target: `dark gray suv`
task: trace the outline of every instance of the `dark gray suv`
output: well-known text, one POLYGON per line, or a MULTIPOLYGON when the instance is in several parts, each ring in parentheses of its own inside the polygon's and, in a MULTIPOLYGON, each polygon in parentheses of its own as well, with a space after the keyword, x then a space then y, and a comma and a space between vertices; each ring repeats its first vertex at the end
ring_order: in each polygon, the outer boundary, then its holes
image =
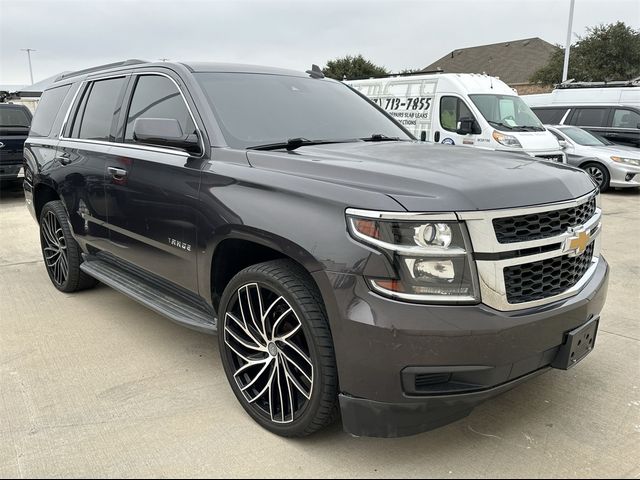
POLYGON ((246 411, 262 426, 282 436, 304 436, 319 430, 341 414, 345 430, 355 435, 402 436, 434 428, 467 415, 477 404, 553 367, 567 370, 592 350, 608 283, 608 266, 600 252, 601 212, 596 184, 581 170, 502 153, 421 143, 377 106, 342 83, 324 78, 317 67, 305 73, 252 66, 203 63, 149 63, 129 61, 62 76, 42 96, 25 149, 25 191, 29 210, 40 225, 42 252, 49 277, 58 290, 69 293, 103 282, 183 325, 218 335, 220 353, 231 388, 246 411))

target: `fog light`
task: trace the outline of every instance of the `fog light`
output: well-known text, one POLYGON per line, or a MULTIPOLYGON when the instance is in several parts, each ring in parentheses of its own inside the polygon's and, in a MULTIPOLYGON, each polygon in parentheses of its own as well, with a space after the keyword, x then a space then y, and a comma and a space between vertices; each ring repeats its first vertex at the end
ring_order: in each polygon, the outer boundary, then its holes
POLYGON ((630 182, 628 181, 632 181, 635 176, 635 174, 634 173, 630 173, 625 176, 625 181, 630 182))

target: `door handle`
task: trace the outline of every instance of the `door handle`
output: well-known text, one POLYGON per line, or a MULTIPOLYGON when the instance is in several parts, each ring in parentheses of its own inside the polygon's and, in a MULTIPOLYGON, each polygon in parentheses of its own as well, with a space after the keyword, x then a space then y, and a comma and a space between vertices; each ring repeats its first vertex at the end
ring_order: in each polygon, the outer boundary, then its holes
POLYGON ((108 167, 107 170, 112 177, 117 180, 120 180, 127 176, 127 170, 121 168, 115 167, 108 167))
POLYGON ((63 154, 63 155, 56 156, 55 159, 57 161, 62 165, 64 166, 68 165, 73 162, 72 161, 68 155, 63 154))

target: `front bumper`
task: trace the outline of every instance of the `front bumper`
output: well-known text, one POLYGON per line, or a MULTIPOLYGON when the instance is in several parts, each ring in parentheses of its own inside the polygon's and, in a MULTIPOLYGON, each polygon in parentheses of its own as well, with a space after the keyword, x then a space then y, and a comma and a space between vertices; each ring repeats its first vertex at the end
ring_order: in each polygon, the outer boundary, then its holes
POLYGON ((341 394, 340 399, 344 429, 355 436, 393 437, 414 434, 441 426, 468 415, 475 406, 550 368, 565 338, 565 333, 598 316, 606 299, 609 268, 602 257, 593 278, 575 296, 543 306, 520 311, 502 312, 483 305, 468 306, 422 305, 400 302, 381 297, 369 290, 361 277, 327 272, 336 302, 329 302, 329 312, 337 359, 341 394))
POLYGON ((609 162, 608 166, 610 173, 610 186, 617 188, 640 187, 640 167, 613 162, 609 162))

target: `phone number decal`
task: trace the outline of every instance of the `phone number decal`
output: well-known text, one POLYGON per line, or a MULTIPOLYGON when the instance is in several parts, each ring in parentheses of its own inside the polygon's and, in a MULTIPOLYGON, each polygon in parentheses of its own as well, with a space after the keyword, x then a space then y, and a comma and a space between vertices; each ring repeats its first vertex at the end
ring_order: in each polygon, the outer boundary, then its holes
POLYGON ((371 98, 372 101, 384 109, 392 111, 395 110, 429 110, 432 98, 428 97, 417 97, 413 98, 409 97, 405 99, 397 98, 371 98))

